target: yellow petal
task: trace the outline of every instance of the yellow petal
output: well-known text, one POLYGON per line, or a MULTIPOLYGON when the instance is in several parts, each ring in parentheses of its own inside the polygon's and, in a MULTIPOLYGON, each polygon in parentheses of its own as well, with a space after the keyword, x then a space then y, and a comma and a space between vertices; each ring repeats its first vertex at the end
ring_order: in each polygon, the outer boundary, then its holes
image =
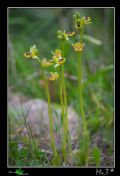
POLYGON ((32 58, 32 56, 31 52, 27 52, 23 54, 25 55, 24 56, 27 58, 32 58))
POLYGON ((45 59, 47 58, 45 58, 43 59, 41 65, 42 63, 42 67, 46 68, 52 65, 53 64, 45 59))
POLYGON ((61 50, 55 50, 55 56, 57 57, 61 57, 61 50))
POLYGON ((83 50, 84 44, 79 42, 75 42, 77 43, 73 44, 74 50, 78 52, 81 52, 83 50))
POLYGON ((67 33, 69 37, 71 37, 75 35, 75 32, 71 32, 67 33))
POLYGON ((59 78, 59 74, 56 72, 52 73, 54 72, 50 72, 51 76, 49 79, 49 80, 53 81, 59 78))

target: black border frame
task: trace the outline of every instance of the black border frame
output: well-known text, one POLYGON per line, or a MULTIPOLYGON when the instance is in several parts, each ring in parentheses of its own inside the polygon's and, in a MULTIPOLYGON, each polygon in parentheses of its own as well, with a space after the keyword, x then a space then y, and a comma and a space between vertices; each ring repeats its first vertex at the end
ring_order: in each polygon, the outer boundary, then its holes
MULTIPOLYGON (((115 112, 116 110, 115 119, 115 135, 116 133, 115 140, 115 165, 114 172, 110 172, 110 167, 109 170, 108 175, 112 175, 119 176, 120 174, 120 155, 119 153, 120 147, 119 138, 120 140, 119 133, 120 135, 119 128, 120 130, 119 123, 119 103, 120 89, 118 88, 120 84, 119 69, 119 47, 118 43, 120 40, 119 30, 120 22, 119 16, 120 6, 120 1, 118 2, 114 0, 108 1, 110 3, 104 2, 104 3, 100 1, 93 5, 91 1, 88 3, 84 1, 79 3, 77 1, 75 5, 71 5, 71 3, 64 2, 64 5, 61 4, 61 2, 52 4, 50 1, 46 1, 44 5, 40 5, 38 0, 31 1, 27 2, 23 1, 19 1, 17 2, 12 0, 8 0, 8 2, 5 0, 2 1, 4 2, 0 2, 0 15, 1 19, 0 36, 0 43, 1 47, 0 58, 0 67, 1 65, 0 72, 1 79, 0 86, 0 120, 1 118, 0 127, 1 134, 0 140, 1 138, 0 145, 0 168, 3 175, 7 175, 11 173, 8 172, 15 172, 16 168, 11 168, 7 167, 7 58, 7 8, 10 7, 64 7, 86 7, 90 6, 95 7, 115 7, 115 60, 115 112), (117 82, 118 84, 117 86, 116 84, 117 82)), ((54 175, 58 174, 67 176, 68 174, 73 175, 96 175, 97 169, 98 168, 22 168, 22 170, 30 175, 35 175, 33 176, 42 175, 54 175)), ((106 169, 109 169, 107 168, 101 168, 101 170, 104 174, 102 175, 106 175, 106 169)))

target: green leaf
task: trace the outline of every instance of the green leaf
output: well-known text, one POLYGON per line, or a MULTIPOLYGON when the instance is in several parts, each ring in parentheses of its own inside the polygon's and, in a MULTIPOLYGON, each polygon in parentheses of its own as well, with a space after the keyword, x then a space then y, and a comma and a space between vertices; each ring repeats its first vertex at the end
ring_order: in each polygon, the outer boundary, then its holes
POLYGON ((79 144, 82 151, 86 152, 88 150, 90 141, 89 140, 89 136, 87 135, 83 137, 79 144))
POLYGON ((101 153, 100 149, 96 146, 93 148, 93 156, 96 166, 99 166, 100 165, 101 153))
POLYGON ((102 41, 95 38, 91 36, 84 34, 83 38, 94 44, 99 45, 99 46, 102 45, 102 41))
POLYGON ((12 141, 12 142, 9 143, 9 156, 10 158, 14 158, 14 160, 17 160, 19 156, 18 150, 18 146, 17 142, 12 141))
POLYGON ((76 150, 73 155, 74 157, 74 161, 75 159, 76 166, 84 166, 85 164, 85 152, 84 152, 80 150, 76 150))
POLYGON ((60 155, 57 154, 57 155, 53 157, 52 161, 52 165, 55 166, 60 166, 62 162, 62 160, 60 156, 60 155))
POLYGON ((89 120, 88 118, 88 123, 91 128, 91 131, 97 131, 99 129, 100 125, 100 118, 99 118, 95 116, 96 117, 92 116, 89 120))

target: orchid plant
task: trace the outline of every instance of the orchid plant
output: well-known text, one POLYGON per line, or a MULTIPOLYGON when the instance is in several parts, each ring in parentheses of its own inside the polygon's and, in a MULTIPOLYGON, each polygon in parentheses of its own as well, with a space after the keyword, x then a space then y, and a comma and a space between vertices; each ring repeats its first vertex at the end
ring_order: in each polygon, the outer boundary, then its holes
POLYGON ((64 69, 64 64, 66 64, 65 50, 65 46, 66 42, 69 42, 71 46, 75 53, 77 65, 78 81, 78 91, 79 107, 82 120, 83 128, 83 136, 86 142, 85 155, 85 165, 88 166, 89 152, 89 134, 87 126, 87 123, 85 115, 84 106, 83 96, 82 79, 83 74, 82 71, 82 54, 84 50, 85 44, 83 41, 84 30, 85 26, 92 23, 90 17, 86 18, 84 17, 80 17, 80 15, 78 12, 73 15, 74 21, 75 32, 67 32, 64 30, 58 30, 57 33, 57 38, 58 38, 61 45, 61 47, 56 49, 52 54, 51 59, 43 58, 43 59, 38 57, 39 52, 35 45, 32 46, 29 51, 24 53, 24 56, 28 59, 32 59, 37 60, 38 63, 42 72, 42 77, 45 81, 45 85, 46 93, 48 104, 49 124, 50 128, 50 134, 51 146, 53 153, 53 164, 56 165, 60 165, 62 160, 57 150, 54 134, 53 113, 51 107, 50 95, 49 90, 48 81, 57 81, 59 82, 60 94, 61 114, 62 122, 62 137, 63 135, 61 149, 62 153, 62 157, 65 164, 67 161, 67 152, 68 150, 72 157, 72 149, 70 135, 69 129, 68 114, 67 96, 66 85, 64 69), (45 69, 46 71, 48 67, 52 67, 50 66, 54 67, 54 73, 52 70, 49 74, 51 75, 48 78, 45 74, 45 69), (72 42, 71 38, 77 36, 75 35, 79 34, 80 41, 76 38, 77 42, 72 42), (69 143, 70 149, 69 151, 68 145, 69 143))

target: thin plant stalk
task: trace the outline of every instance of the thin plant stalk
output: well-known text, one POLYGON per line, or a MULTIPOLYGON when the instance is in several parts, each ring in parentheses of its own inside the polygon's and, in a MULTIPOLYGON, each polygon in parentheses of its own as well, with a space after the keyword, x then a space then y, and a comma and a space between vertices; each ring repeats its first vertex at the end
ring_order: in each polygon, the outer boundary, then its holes
POLYGON ((57 154, 56 144, 55 143, 53 129, 53 117, 51 107, 50 101, 50 97, 48 85, 48 80, 45 78, 44 73, 44 69, 42 73, 43 75, 43 77, 45 81, 45 85, 46 93, 48 104, 48 109, 49 119, 50 129, 50 133, 51 145, 53 152, 53 156, 56 156, 57 154))
MULTIPOLYGON (((67 95, 66 91, 65 78, 64 69, 64 65, 61 65, 62 74, 61 72, 62 78, 63 91, 64 99, 65 111, 65 115, 66 119, 65 117, 66 121, 65 120, 66 123, 66 130, 68 134, 69 130, 69 126, 68 115, 67 102, 67 95)), ((64 41, 62 44, 62 53, 63 55, 62 56, 64 57, 64 41)), ((67 135, 67 134, 66 133, 66 135, 67 135)), ((69 135, 70 135, 70 134, 69 133, 69 135)), ((70 138, 69 139, 70 141, 70 138)))
POLYGON ((86 144, 85 159, 85 165, 88 166, 88 158, 89 152, 88 143, 89 137, 87 127, 87 121, 86 121, 84 109, 83 98, 82 82, 82 68, 81 57, 81 53, 78 53, 77 56, 77 64, 78 80, 78 90, 79 98, 80 110, 82 119, 83 127, 83 136, 86 144))
MULTIPOLYGON (((63 91, 64 103, 65 110, 64 111, 64 120, 63 122, 64 126, 64 130, 63 143, 63 147, 62 145, 63 149, 63 154, 65 162, 66 162, 66 156, 67 142, 69 143, 70 149, 70 153, 73 153, 71 152, 72 150, 70 140, 69 127, 68 116, 67 101, 67 96, 66 91, 65 80, 64 69, 64 65, 61 65, 61 75, 62 87, 63 91)), ((62 57, 64 57, 64 42, 62 42, 62 57)))
POLYGON ((64 101, 62 107, 63 105, 62 109, 63 113, 62 111, 63 117, 63 134, 64 132, 63 137, 63 141, 62 150, 65 163, 66 161, 66 151, 67 137, 67 129, 68 127, 66 119, 67 121, 67 113, 66 109, 67 111, 66 106, 67 105, 65 92, 64 77, 64 69, 62 65, 61 68, 61 84, 62 88, 61 86, 63 93, 64 101))
MULTIPOLYGON (((65 112, 65 118, 66 116, 65 121, 66 125, 66 129, 68 132, 68 115, 67 102, 67 98, 66 89, 65 80, 64 69, 64 65, 61 65, 61 71, 62 79, 63 93, 64 98, 65 112)), ((63 41, 62 47, 62 51, 63 55, 62 55, 64 58, 64 43, 63 41)))
POLYGON ((79 95, 80 107, 81 117, 82 115, 83 126, 84 134, 87 134, 87 123, 85 117, 84 107, 83 102, 83 97, 82 93, 83 95, 82 84, 82 70, 81 57, 81 53, 78 53, 77 56, 77 64, 78 62, 77 66, 78 78, 78 89, 79 95))
POLYGON ((64 107, 63 96, 62 83, 62 78, 61 73, 59 73, 60 77, 59 79, 60 85, 60 91, 59 89, 60 93, 60 100, 62 111, 61 115, 62 114, 61 118, 62 116, 62 124, 64 120, 64 107))
MULTIPOLYGON (((25 118, 27 122, 27 120, 29 116, 29 114, 32 107, 33 101, 32 102, 28 111, 28 113, 27 113, 26 118, 25 118)), ((22 129, 19 136, 18 141, 20 141, 21 138, 22 136, 22 132, 23 132, 24 128, 26 126, 26 122, 22 129)), ((23 111, 23 110, 22 110, 23 111)), ((24 113, 24 112, 23 112, 24 113)))
POLYGON ((84 29, 83 27, 80 31, 80 39, 82 43, 83 41, 84 29))
POLYGON ((23 112, 23 118, 25 123, 26 129, 27 127, 28 135, 29 133, 32 140, 33 148, 35 153, 36 159, 37 157, 37 148, 35 140, 33 136, 31 128, 29 124, 28 122, 27 124, 27 118, 26 120, 25 115, 23 109, 22 104, 21 102, 22 114, 23 112))
POLYGON ((27 124, 29 129, 30 133, 33 143, 35 153, 36 157, 37 158, 38 158, 37 153, 37 147, 34 137, 32 133, 31 127, 30 127, 29 123, 27 124))
POLYGON ((63 91, 62 86, 63 88, 62 81, 62 76, 60 73, 60 98, 62 113, 61 112, 62 116, 63 132, 63 137, 62 148, 62 152, 64 160, 65 162, 66 160, 66 138, 65 127, 64 123, 65 119, 65 115, 64 112, 65 114, 64 110, 65 112, 64 106, 63 95, 63 91))

